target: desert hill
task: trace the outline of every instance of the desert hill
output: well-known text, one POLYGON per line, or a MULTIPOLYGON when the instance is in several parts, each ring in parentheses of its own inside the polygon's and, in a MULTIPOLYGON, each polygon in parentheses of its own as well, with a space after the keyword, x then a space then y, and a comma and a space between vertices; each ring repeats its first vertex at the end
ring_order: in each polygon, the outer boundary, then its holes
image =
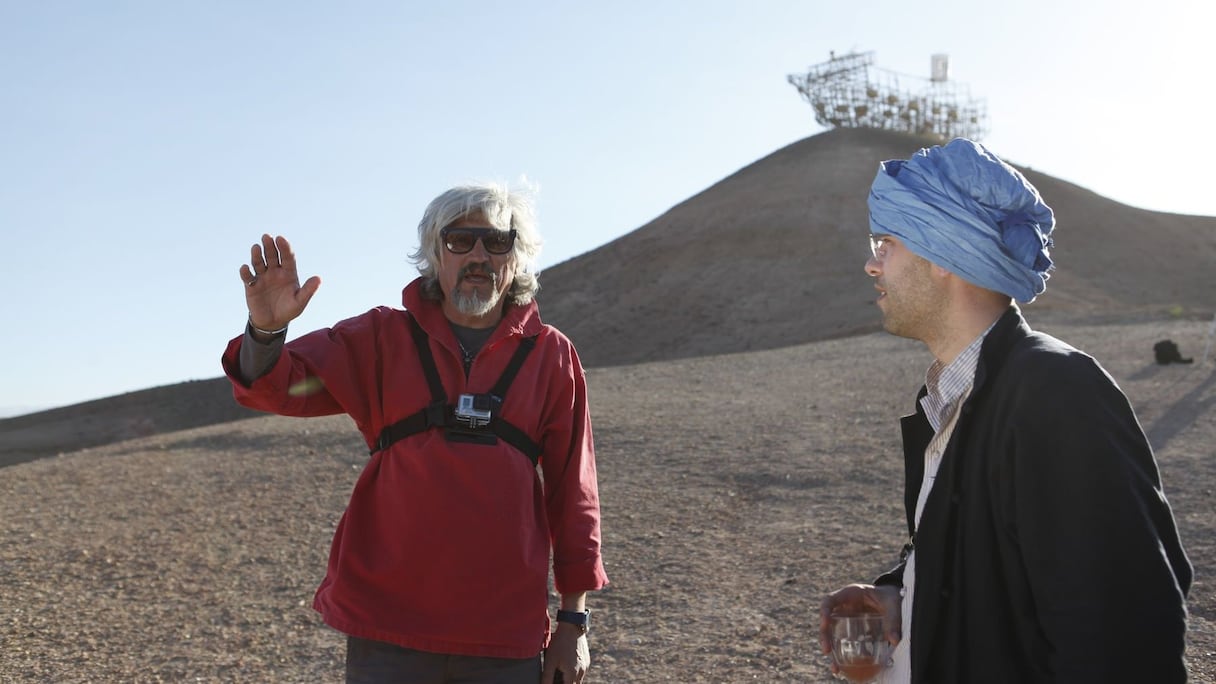
POLYGON ((0 467, 85 448, 156 434, 171 432, 263 415, 235 404, 227 377, 167 385, 20 416, 0 420, 0 467))
MULTIPOLYGON (((597 366, 779 347, 877 330, 872 284, 862 269, 868 255, 866 194, 881 160, 907 157, 931 142, 903 134, 865 129, 838 129, 798 141, 744 168, 677 205, 644 226, 597 249, 544 271, 539 299, 544 319, 568 333, 587 365, 597 366)), ((1028 309, 1070 317, 1115 314, 1120 317, 1171 311, 1211 318, 1216 295, 1216 218, 1167 214, 1131 208, 1045 174, 1022 168, 1058 216, 1053 257, 1058 265, 1047 292, 1028 309)))
MULTIPOLYGON (((599 248, 543 271, 539 299, 543 318, 572 337, 586 366, 591 367, 775 348, 878 330, 872 285, 862 268, 868 252, 866 193, 881 160, 907 157, 932 141, 899 133, 861 129, 839 129, 805 138, 747 166, 675 206, 651 222, 599 248)), ((1123 205, 1072 184, 1023 168, 1057 214, 1055 259, 1058 267, 1044 296, 1027 308, 1030 312, 1066 320, 1123 320, 1164 315, 1211 318, 1216 298, 1216 219, 1147 211, 1123 205)), ((123 439, 234 420, 255 415, 231 403, 226 381, 219 378, 147 390, 0 421, 0 466, 123 439)))

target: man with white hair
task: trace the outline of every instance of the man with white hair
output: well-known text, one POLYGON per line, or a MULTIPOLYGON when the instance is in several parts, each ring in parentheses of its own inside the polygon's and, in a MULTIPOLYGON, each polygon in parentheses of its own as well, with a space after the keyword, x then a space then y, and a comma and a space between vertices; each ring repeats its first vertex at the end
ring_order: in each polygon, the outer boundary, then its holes
POLYGON ((288 323, 300 315, 321 284, 315 275, 300 285, 294 252, 286 238, 264 235, 241 270, 249 316, 245 334, 230 341, 222 361, 241 405, 278 414, 302 417, 346 413, 352 417, 371 451, 334 536, 327 571, 312 604, 327 624, 347 635, 346 682, 574 684, 583 680, 588 665, 586 593, 607 584, 600 553, 600 517, 594 453, 584 373, 573 345, 559 330, 542 323, 533 296, 539 287, 531 267, 540 245, 529 197, 494 184, 455 187, 430 202, 419 225, 420 249, 412 256, 422 275, 404 288, 402 309, 380 307, 285 343, 288 323), (552 634, 547 596, 550 557, 560 604, 552 634))
POLYGON ((870 584, 853 584, 827 596, 821 603, 820 642, 825 654, 830 651, 832 614, 881 613, 895 653, 879 681, 904 683, 1185 682, 1186 596, 1193 578, 1151 449, 1126 397, 1096 360, 1062 341, 1030 329, 1014 302, 1030 302, 1046 290, 1055 217, 1027 178, 977 143, 960 138, 881 165, 869 196, 872 253, 864 268, 874 279, 885 328, 893 334, 922 341, 934 357, 912 415, 902 419, 906 480, 905 499, 909 536, 898 566, 870 584))

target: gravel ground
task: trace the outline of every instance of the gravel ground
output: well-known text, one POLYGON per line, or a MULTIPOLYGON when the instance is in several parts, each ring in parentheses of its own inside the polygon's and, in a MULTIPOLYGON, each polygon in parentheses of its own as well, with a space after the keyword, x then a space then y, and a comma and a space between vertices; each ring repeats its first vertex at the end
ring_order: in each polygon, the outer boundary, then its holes
MULTIPOLYGON (((848 582, 870 578, 895 561, 902 538, 901 482, 896 417, 909 408, 928 357, 915 343, 877 334, 768 351, 590 370, 604 519, 604 553, 612 586, 593 596, 592 682, 829 682, 826 665, 814 646, 815 610, 822 594, 848 582)), ((125 441, 0 468, 0 568, 0 682, 340 682, 343 642, 310 608, 335 525, 366 456, 361 442, 345 416, 307 420, 261 417, 125 441)), ((1151 343, 1168 336, 1181 344, 1184 355, 1201 353, 1206 323, 1172 320, 1118 325, 1042 326, 1098 356, 1131 397, 1157 452, 1166 486, 1196 571, 1188 652, 1192 682, 1216 682, 1216 513, 1216 364, 1159 367, 1152 362, 1151 343)))

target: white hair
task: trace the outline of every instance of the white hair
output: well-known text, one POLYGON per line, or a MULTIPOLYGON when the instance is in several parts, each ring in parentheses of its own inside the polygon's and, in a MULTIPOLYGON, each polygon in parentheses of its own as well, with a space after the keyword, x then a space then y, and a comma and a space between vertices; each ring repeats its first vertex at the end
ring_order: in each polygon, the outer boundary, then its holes
POLYGON ((534 185, 514 190, 498 183, 482 183, 457 186, 442 193, 428 205, 418 226, 419 248, 409 257, 426 281, 423 286, 424 294, 435 299, 443 299, 438 282, 438 270, 442 245, 440 230, 470 216, 479 215, 499 230, 516 229, 516 237, 513 249, 515 264, 514 280, 506 293, 508 303, 524 305, 530 303, 539 289, 539 284, 533 269, 542 242, 537 230, 533 203, 534 185))

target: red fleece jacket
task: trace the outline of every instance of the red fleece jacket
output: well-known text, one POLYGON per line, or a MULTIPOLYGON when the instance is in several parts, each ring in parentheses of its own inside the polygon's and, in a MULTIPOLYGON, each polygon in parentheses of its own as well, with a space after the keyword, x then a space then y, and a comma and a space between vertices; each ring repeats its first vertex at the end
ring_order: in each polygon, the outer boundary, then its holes
MULTIPOLYGON (((547 591, 549 559, 552 550, 555 585, 560 594, 596 590, 607 584, 600 553, 600 516, 592 436, 584 373, 572 343, 556 329, 541 322, 536 304, 507 306, 503 320, 477 356, 466 381, 457 341, 437 301, 423 299, 418 279, 405 288, 402 302, 427 333, 437 369, 450 402, 463 393, 489 392, 523 338, 537 334, 537 343, 506 394, 501 415, 543 447, 538 471, 523 454, 501 440, 492 446, 448 441, 438 428, 408 437, 371 456, 354 489, 332 543, 327 573, 313 602, 327 624, 347 634, 432 652, 511 658, 534 657, 546 646, 549 631, 547 591)), ((371 449, 383 428, 424 408, 432 400, 403 310, 381 307, 289 342, 272 370, 246 387, 238 375, 241 336, 231 341, 222 359, 239 404, 285 416, 351 415, 371 449)))

